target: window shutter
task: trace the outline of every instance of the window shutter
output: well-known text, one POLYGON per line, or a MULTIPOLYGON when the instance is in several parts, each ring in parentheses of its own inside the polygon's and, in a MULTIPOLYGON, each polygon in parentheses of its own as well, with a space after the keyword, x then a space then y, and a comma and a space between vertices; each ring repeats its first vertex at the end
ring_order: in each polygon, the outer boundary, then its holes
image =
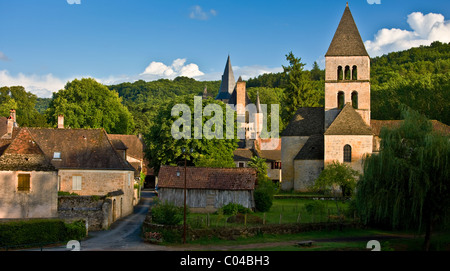
POLYGON ((18 191, 30 191, 30 175, 28 174, 19 174, 18 177, 18 191))
POLYGON ((73 183, 72 190, 81 190, 81 186, 82 178, 81 176, 72 176, 73 183))

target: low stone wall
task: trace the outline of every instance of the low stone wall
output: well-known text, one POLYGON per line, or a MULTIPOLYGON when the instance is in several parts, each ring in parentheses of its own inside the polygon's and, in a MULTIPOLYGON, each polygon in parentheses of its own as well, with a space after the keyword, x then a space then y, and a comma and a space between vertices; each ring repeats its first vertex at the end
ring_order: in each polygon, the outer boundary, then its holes
POLYGON ((69 220, 84 219, 87 223, 89 231, 94 231, 106 229, 110 226, 111 208, 112 203, 111 198, 95 196, 58 196, 58 217, 62 219, 69 220))
MULTIPOLYGON (((279 224, 256 225, 246 226, 238 226, 234 227, 230 226, 222 227, 216 227, 193 229, 187 226, 187 235, 186 239, 191 241, 203 238, 210 238, 214 237, 225 240, 234 240, 239 237, 250 237, 261 234, 292 234, 311 231, 319 231, 323 230, 325 231, 340 230, 346 228, 359 228, 362 226, 358 223, 323 222, 321 223, 301 223, 279 224)), ((150 210, 143 224, 143 232, 161 232, 165 233, 169 232, 182 234, 183 230, 183 225, 169 226, 156 224, 152 223, 151 216, 151 210, 150 210)))

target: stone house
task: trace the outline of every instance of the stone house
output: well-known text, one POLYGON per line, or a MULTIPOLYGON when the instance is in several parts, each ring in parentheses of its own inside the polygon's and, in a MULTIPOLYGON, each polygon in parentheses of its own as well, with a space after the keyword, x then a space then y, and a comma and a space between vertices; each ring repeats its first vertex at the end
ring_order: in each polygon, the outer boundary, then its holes
MULTIPOLYGON (((108 137, 112 144, 114 148, 134 169, 134 184, 139 184, 143 181, 146 188, 155 188, 156 182, 155 177, 151 175, 153 175, 153 170, 149 170, 148 166, 148 162, 144 155, 144 143, 141 136, 132 135, 114 134, 108 134, 108 137), (142 181, 141 178, 144 178, 142 181)), ((135 204, 137 204, 140 199, 139 190, 135 188, 135 204)))
POLYGON ((134 168, 122 157, 117 153, 109 139, 106 132, 102 129, 67 129, 29 128, 35 140, 50 161, 58 169, 58 191, 62 191, 76 194, 82 196, 86 196, 95 195, 102 196, 113 193, 115 197, 112 204, 114 211, 113 217, 118 218, 125 216, 132 213, 135 201, 134 192, 134 168))
MULTIPOLYGON (((186 203, 192 212, 213 212, 225 205, 229 203, 235 203, 240 204, 247 208, 255 208, 253 193, 257 179, 256 170, 249 168, 214 168, 186 167, 186 203)), ((185 167, 162 166, 158 175, 159 197, 162 202, 170 202, 178 206, 184 206, 185 167)))
POLYGON ((52 165, 38 145, 33 139, 30 132, 27 128, 22 128, 13 139, 0 139, 0 219, 9 218, 50 218, 57 217, 57 169, 52 165))
MULTIPOLYGON (((51 211, 53 217, 57 206, 58 191, 73 193, 82 196, 107 196, 111 198, 112 219, 110 223, 119 218, 132 213, 136 201, 134 191, 134 169, 114 148, 106 132, 102 129, 64 129, 63 118, 59 118, 58 129, 44 128, 20 128, 7 124, 6 134, 1 137, 1 176, 8 176, 9 187, 15 187, 16 191, 22 189, 16 184, 12 185, 12 174, 16 174, 20 178, 25 178, 25 183, 30 183, 30 192, 40 191, 45 188, 45 196, 35 200, 45 202, 52 198, 51 211), (25 157, 28 163, 35 162, 35 168, 29 168, 26 163, 16 163, 17 167, 10 167, 11 154, 15 154, 16 161, 22 155, 39 155, 40 159, 25 157), (54 185, 50 188, 43 185, 43 182, 38 182, 37 175, 41 177, 54 185), (16 148, 19 143, 25 146, 32 144, 35 148, 16 148), (24 176, 20 172, 28 172, 30 176, 24 176), (33 153, 21 153, 26 150, 33 153), (12 153, 13 150, 20 153, 12 153)), ((10 189, 0 185, 0 195, 4 195, 0 202, 0 206, 16 206, 24 196, 12 197, 10 189)), ((24 195, 26 193, 15 193, 24 195)))

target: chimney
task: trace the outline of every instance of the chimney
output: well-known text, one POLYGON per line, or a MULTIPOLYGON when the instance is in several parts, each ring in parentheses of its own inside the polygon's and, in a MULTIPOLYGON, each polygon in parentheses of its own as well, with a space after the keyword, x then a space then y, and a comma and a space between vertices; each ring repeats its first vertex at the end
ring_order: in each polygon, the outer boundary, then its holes
POLYGON ((14 123, 16 122, 16 110, 15 109, 11 109, 10 112, 10 116, 14 123))
POLYGON ((64 127, 64 115, 58 115, 58 129, 63 129, 64 127))
POLYGON ((236 84, 236 109, 238 104, 241 104, 243 112, 236 112, 239 114, 245 114, 246 98, 246 84, 242 79, 240 76, 239 79, 237 83, 236 84))
POLYGON ((14 121, 12 117, 10 117, 12 116, 8 117, 7 122, 7 133, 10 137, 12 134, 12 133, 14 125, 14 121))

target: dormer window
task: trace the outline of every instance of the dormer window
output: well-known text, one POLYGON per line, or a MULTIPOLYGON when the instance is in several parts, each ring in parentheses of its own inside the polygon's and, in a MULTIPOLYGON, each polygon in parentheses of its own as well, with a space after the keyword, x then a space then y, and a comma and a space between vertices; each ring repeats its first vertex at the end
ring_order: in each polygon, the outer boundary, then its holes
POLYGON ((54 152, 53 159, 61 159, 61 152, 54 152))

